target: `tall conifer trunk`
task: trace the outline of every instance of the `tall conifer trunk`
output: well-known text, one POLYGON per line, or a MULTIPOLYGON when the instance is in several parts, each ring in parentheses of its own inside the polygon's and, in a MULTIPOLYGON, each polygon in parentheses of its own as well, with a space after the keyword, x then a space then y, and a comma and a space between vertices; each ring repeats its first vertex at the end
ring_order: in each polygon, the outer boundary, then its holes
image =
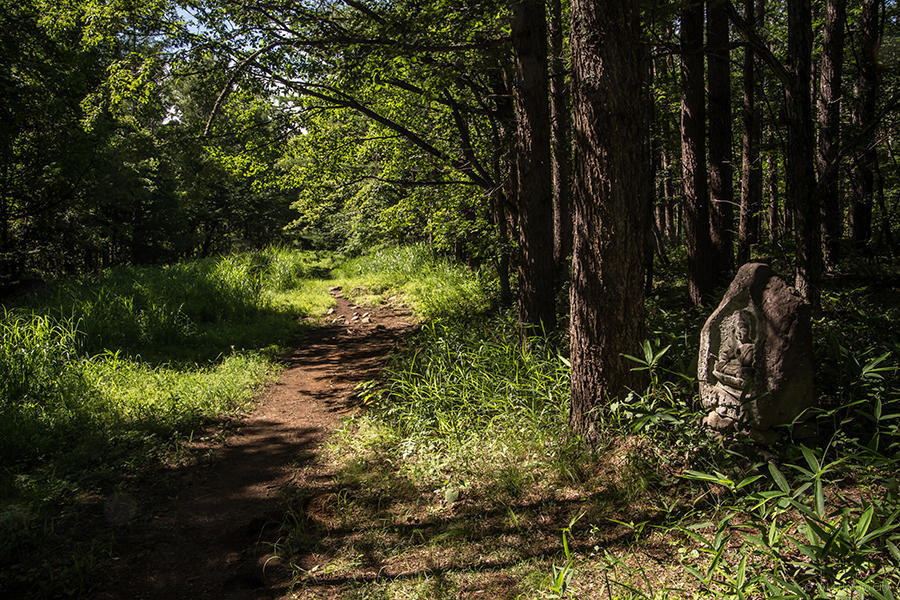
POLYGON ((775 243, 779 232, 779 212, 778 189, 778 176, 776 159, 773 153, 769 152, 767 156, 767 176, 768 198, 768 234, 770 243, 775 243))
POLYGON ((684 196, 684 221, 688 267, 688 286, 691 299, 695 305, 700 305, 711 293, 713 285, 714 266, 710 265, 712 246, 709 233, 709 200, 706 163, 705 126, 705 90, 703 44, 703 32, 704 16, 702 0, 684 0, 681 23, 682 81, 681 137, 684 196))
POLYGON ((638 0, 572 0, 571 41, 573 72, 574 190, 574 222, 573 275, 571 298, 571 341, 572 387, 570 423, 574 431, 590 442, 596 441, 597 413, 609 399, 623 394, 638 381, 623 353, 635 353, 644 338, 643 272, 650 212, 649 98, 644 88, 646 76, 645 51, 640 32, 640 6, 638 0))
MULTIPOLYGON (((741 194, 737 260, 738 264, 743 264, 750 259, 751 246, 757 242, 762 191, 762 172, 759 151, 762 115, 756 96, 758 85, 758 76, 756 72, 755 55, 749 44, 744 47, 743 66, 743 116, 741 194)), ((744 17, 749 22, 760 22, 764 5, 762 0, 758 9, 754 6, 755 0, 744 0, 744 17)))
POLYGON ((825 22, 823 34, 823 47, 820 70, 820 91, 818 99, 818 117, 819 129, 817 155, 818 189, 821 205, 822 249, 825 267, 830 270, 834 268, 839 258, 839 243, 841 236, 841 212, 839 191, 838 152, 840 140, 841 82, 843 67, 844 33, 846 18, 846 0, 827 0, 825 8, 825 22))
POLYGON ((853 116, 853 124, 859 132, 868 131, 867 138, 860 141, 864 148, 863 154, 856 160, 849 215, 850 235, 855 246, 861 246, 867 243, 871 237, 874 190, 874 180, 875 162, 877 158, 874 142, 873 122, 876 117, 876 106, 879 83, 878 62, 878 53, 881 41, 880 16, 881 0, 863 0, 860 28, 860 68, 856 84, 856 104, 853 116))
POLYGON ((707 0, 706 30, 707 35, 709 146, 709 183, 711 219, 710 224, 710 234, 714 255, 716 282, 725 283, 730 280, 733 263, 734 196, 732 178, 732 144, 731 87, 729 38, 729 19, 722 0, 707 0))
POLYGON ((812 37, 810 0, 787 0, 788 24, 789 85, 785 88, 787 126, 788 132, 786 160, 786 170, 787 198, 790 202, 793 213, 797 244, 796 287, 802 296, 814 306, 818 306, 819 282, 821 271, 821 255, 819 207, 815 194, 814 141, 810 91, 811 83, 811 59, 812 37))
POLYGON ((551 0, 549 20, 550 50, 550 100, 552 126, 551 130, 553 175, 554 255, 557 271, 563 276, 569 271, 567 262, 572 250, 571 169, 571 122, 569 89, 566 81, 561 0, 551 0))
POLYGON ((516 149, 518 170, 519 282, 519 316, 523 334, 551 331, 555 328, 555 273, 553 257, 553 217, 552 174, 550 144, 550 119, 548 97, 546 10, 543 0, 519 0, 513 4, 512 40, 515 57, 515 81, 513 87, 517 128, 516 149))

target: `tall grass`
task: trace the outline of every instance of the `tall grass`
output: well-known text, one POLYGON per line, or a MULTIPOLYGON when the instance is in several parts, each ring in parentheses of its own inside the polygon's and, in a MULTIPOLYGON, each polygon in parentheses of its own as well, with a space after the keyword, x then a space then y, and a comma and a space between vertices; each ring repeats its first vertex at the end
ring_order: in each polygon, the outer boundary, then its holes
POLYGON ((201 346, 209 359, 233 346, 258 344, 260 328, 267 334, 273 329, 284 328, 293 316, 289 311, 275 309, 273 300, 279 292, 299 287, 302 281, 322 274, 328 262, 313 253, 303 253, 280 248, 270 248, 262 251, 189 261, 163 267, 119 267, 81 282, 62 282, 30 301, 35 310, 77 323, 87 351, 122 350, 129 353, 157 352, 164 358, 195 355, 201 346), (235 323, 244 325, 249 321, 255 321, 256 327, 231 327, 235 323), (176 348, 188 344, 194 347, 186 352, 176 348))
POLYGON ((98 397, 82 371, 79 357, 79 337, 71 321, 60 321, 44 315, 20 315, 4 311, 0 326, 0 453, 6 466, 16 459, 25 456, 51 452, 65 440, 93 427, 97 417, 98 397))
POLYGON ((565 477, 570 475, 559 459, 574 448, 566 435, 569 391, 568 366, 552 342, 536 339, 526 349, 519 343, 515 319, 507 313, 467 320, 449 320, 425 323, 408 341, 409 350, 393 358, 380 380, 364 386, 360 394, 369 409, 349 426, 339 444, 364 454, 371 450, 404 458, 393 463, 416 486, 442 486, 453 480, 454 484, 478 487, 500 484, 502 488, 518 488, 526 480, 548 470, 565 477))
POLYGON ((160 268, 128 267, 114 269, 80 282, 59 282, 0 315, 0 492, 16 496, 14 481, 26 470, 58 466, 63 463, 75 470, 108 463, 124 446, 134 451, 196 427, 204 420, 241 407, 277 369, 273 352, 299 330, 298 318, 329 300, 322 283, 308 284, 309 277, 320 274, 327 264, 322 256, 276 248, 262 251, 186 262, 160 268), (83 459, 77 466, 72 457, 83 459))
POLYGON ((258 389, 278 371, 276 351, 298 333, 302 316, 323 311, 332 301, 321 278, 330 266, 330 256, 272 248, 261 251, 190 261, 163 267, 121 267, 78 281, 58 281, 0 314, 0 588, 41 596, 69 596, 90 586, 96 549, 70 549, 78 540, 55 534, 61 515, 77 515, 77 497, 104 494, 120 484, 123 476, 160 459, 197 428, 223 416, 246 409, 258 389))
POLYGON ((359 257, 348 260, 335 270, 335 275, 346 290, 352 292, 357 287, 366 301, 377 302, 391 295, 401 295, 419 315, 427 319, 450 318, 457 316, 479 314, 487 308, 494 292, 495 282, 486 271, 474 270, 453 263, 446 258, 437 255, 426 245, 382 248, 359 257))

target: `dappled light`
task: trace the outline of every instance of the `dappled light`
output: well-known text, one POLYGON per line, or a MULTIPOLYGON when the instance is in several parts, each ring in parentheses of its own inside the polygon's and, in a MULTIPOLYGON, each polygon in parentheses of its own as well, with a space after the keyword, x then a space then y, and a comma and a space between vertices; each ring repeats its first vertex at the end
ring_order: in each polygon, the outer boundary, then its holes
POLYGON ((900 181, 900 4, 895 0, 569 0, 326 0, 65 0, 0 0, 0 599, 181 600, 668 600, 672 599, 895 600, 900 589, 900 266, 898 248, 900 181))

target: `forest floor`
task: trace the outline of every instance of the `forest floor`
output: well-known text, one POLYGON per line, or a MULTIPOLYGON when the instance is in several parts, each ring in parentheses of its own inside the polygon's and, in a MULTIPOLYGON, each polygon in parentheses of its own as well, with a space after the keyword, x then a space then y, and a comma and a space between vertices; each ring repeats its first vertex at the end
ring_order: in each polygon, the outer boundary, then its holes
POLYGON ((189 598, 277 598, 286 595, 291 577, 290 569, 273 554, 281 522, 285 488, 326 490, 329 474, 319 469, 302 467, 315 464, 319 447, 345 416, 356 410, 354 386, 375 376, 411 322, 411 314, 401 306, 360 307, 346 300, 340 290, 332 290, 338 305, 298 339, 295 350, 284 358, 285 368, 278 381, 266 390, 250 416, 215 434, 190 443, 185 456, 162 476, 126 493, 121 493, 106 501, 105 512, 109 524, 127 526, 116 545, 119 551, 96 598, 168 599, 189 598))
POLYGON ((393 248, 333 265, 331 257, 275 250, 180 265, 168 270, 135 269, 113 272, 93 288, 72 291, 70 304, 84 335, 45 314, 15 313, 6 323, 8 353, 26 385, 18 398, 47 397, 45 413, 16 412, 0 439, 20 457, 0 477, 0 597, 117 599, 468 600, 743 598, 895 598, 900 580, 900 501, 896 467, 900 449, 900 397, 897 393, 896 285, 836 280, 823 296, 822 316, 814 322, 823 406, 812 414, 820 437, 797 442, 786 427, 776 448, 761 448, 737 437, 725 444, 699 429, 693 366, 704 310, 690 306, 680 282, 662 279, 649 300, 649 336, 633 368, 649 373, 647 386, 613 402, 598 415, 604 443, 590 449, 568 433, 569 369, 564 336, 540 336, 522 346, 513 310, 491 308, 492 279, 435 258, 429 248, 393 248), (28 459, 36 439, 45 457, 28 459), (94 345, 79 355, 79 339, 94 345))

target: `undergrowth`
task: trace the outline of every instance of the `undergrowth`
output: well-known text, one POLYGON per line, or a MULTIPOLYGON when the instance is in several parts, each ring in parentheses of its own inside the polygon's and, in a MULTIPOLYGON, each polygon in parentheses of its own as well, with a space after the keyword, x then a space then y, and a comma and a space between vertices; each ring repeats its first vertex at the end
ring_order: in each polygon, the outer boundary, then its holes
POLYGON ((328 256, 276 248, 186 262, 164 267, 121 267, 77 281, 54 282, 0 313, 0 587, 40 596, 80 593, 89 588, 97 550, 68 548, 78 536, 70 531, 95 500, 122 485, 124 478, 162 462, 199 428, 246 410, 254 394, 279 371, 276 353, 300 331, 300 317, 323 312, 331 301, 322 278, 332 262, 328 256))
MULTIPOLYGON (((315 556, 318 564, 294 563, 299 597, 315 597, 330 585, 358 598, 442 598, 486 596, 505 598, 689 598, 894 599, 900 582, 900 498, 897 479, 900 415, 896 358, 900 349, 891 327, 900 315, 888 289, 836 279, 824 293, 824 309, 813 323, 820 403, 803 427, 783 427, 773 448, 738 439, 721 442, 702 433, 696 393, 696 348, 706 311, 691 307, 681 289, 664 283, 649 297, 649 338, 631 360, 635 369, 646 372, 647 386, 610 402, 599 414, 600 445, 585 450, 567 430, 569 368, 564 340, 536 338, 523 348, 512 315, 472 313, 488 299, 466 294, 467 311, 440 309, 457 296, 440 290, 431 296, 443 299, 431 305, 411 303, 421 316, 442 315, 437 321, 427 319, 379 378, 358 390, 367 410, 350 420, 329 448, 327 462, 336 479, 336 489, 322 492, 317 522, 291 511, 278 551, 285 557, 315 556), (363 571, 380 575, 340 588, 363 571)), ((427 270, 388 254, 371 264, 364 258, 350 264, 360 282, 385 282, 388 293, 428 286, 427 270)), ((311 501, 306 490, 300 506, 311 501)))
POLYGON ((390 247, 378 249, 359 257, 348 259, 334 270, 334 276, 350 297, 364 304, 379 304, 392 296, 399 296, 412 307, 419 316, 426 319, 441 319, 480 314, 489 306, 496 282, 488 272, 480 270, 475 271, 455 264, 447 258, 437 255, 426 245, 390 247))

